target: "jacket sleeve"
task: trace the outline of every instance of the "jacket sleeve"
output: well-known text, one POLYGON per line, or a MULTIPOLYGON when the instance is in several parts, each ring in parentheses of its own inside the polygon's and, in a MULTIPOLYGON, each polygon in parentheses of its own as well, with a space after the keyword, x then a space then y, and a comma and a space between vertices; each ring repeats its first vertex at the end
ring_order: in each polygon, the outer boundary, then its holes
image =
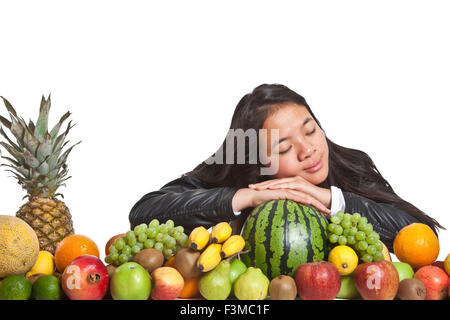
MULTIPOLYGON (((390 252, 393 252, 393 242, 398 232, 404 227, 412 223, 427 223, 416 218, 401 210, 396 208, 392 205, 387 203, 379 203, 359 195, 349 192, 343 191, 345 202, 345 212, 353 213, 357 212, 366 217, 373 226, 374 230, 380 235, 380 239, 387 247, 390 252)), ((433 226, 430 226, 435 233, 436 232, 433 226)))
POLYGON ((223 187, 206 188, 198 179, 186 176, 174 180, 168 183, 156 191, 151 192, 145 195, 132 207, 129 218, 131 229, 142 223, 148 223, 155 218, 162 222, 172 219, 176 225, 182 225, 185 229, 185 233, 189 234, 191 230, 200 225, 208 228, 222 221, 230 221, 236 218, 232 208, 232 198, 239 188, 223 187))

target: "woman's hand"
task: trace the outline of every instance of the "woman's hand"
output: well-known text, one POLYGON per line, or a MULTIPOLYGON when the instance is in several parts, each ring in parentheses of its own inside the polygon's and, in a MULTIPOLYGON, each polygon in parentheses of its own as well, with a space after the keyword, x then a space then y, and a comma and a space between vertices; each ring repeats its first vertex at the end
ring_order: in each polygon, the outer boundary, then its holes
POLYGON ((240 211, 248 207, 255 207, 264 202, 272 200, 292 200, 307 205, 311 205, 315 207, 325 215, 329 215, 331 212, 324 204, 309 194, 296 190, 287 188, 269 189, 263 189, 259 190, 248 188, 244 188, 238 190, 233 198, 233 211, 240 211))
MULTIPOLYGON (((295 190, 304 197, 318 201, 328 210, 328 214, 330 213, 331 203, 331 189, 321 188, 316 186, 298 175, 293 177, 282 178, 270 180, 248 186, 250 187, 248 188, 259 191, 266 190, 278 190, 282 189, 295 190)), ((309 203, 313 205, 320 210, 320 208, 313 204, 309 203)))

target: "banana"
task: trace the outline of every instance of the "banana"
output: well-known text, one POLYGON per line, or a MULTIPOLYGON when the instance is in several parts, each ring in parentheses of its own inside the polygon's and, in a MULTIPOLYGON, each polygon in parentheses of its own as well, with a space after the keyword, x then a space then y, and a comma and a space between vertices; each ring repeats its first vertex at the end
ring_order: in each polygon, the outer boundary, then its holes
POLYGON ((245 245, 245 241, 242 236, 238 235, 234 235, 230 237, 223 243, 221 251, 221 258, 225 258, 229 257, 234 254, 241 251, 244 247, 245 245))
POLYGON ((222 246, 221 244, 211 243, 201 254, 198 258, 197 262, 197 266, 199 270, 203 272, 207 272, 213 269, 219 264, 222 259, 220 254, 222 246))
POLYGON ((210 234, 209 233, 203 226, 199 226, 199 227, 194 228, 191 232, 189 236, 188 245, 189 248, 200 251, 209 243, 210 234))
POLYGON ((232 229, 229 223, 225 222, 220 222, 213 227, 211 233, 211 242, 214 243, 222 243, 227 240, 230 236, 232 232, 232 229))

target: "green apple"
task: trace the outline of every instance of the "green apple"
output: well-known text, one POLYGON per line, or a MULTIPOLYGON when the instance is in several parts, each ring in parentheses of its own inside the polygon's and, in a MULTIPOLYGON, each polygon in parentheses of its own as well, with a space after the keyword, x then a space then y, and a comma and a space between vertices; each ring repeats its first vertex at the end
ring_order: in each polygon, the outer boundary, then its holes
POLYGON ((235 281, 241 274, 243 274, 247 269, 247 267, 241 260, 237 259, 233 259, 233 260, 230 265, 230 280, 233 285, 235 281))
POLYGON ((414 278, 414 271, 412 267, 407 263, 403 262, 392 262, 397 270, 399 275, 399 282, 403 280, 404 279, 410 278, 414 278))
POLYGON ((341 276, 341 286, 340 290, 337 295, 337 298, 346 299, 355 299, 359 297, 360 297, 360 295, 356 287, 352 274, 345 276, 341 276))
POLYGON ((231 292, 230 293, 230 297, 234 297, 234 288, 233 288, 235 280, 242 274, 247 270, 247 266, 240 260, 236 258, 234 258, 230 264, 230 279, 232 286, 231 292))
POLYGON ((123 264, 116 269, 112 277, 110 289, 112 298, 115 300, 146 300, 149 298, 151 290, 151 278, 148 272, 140 265, 134 262, 128 262, 123 264))

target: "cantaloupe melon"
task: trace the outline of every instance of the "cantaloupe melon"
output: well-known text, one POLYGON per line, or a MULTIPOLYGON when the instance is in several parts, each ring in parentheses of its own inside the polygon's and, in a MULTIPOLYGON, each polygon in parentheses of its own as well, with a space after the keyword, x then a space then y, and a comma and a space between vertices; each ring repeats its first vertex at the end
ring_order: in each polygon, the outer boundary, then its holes
POLYGON ((39 243, 37 235, 31 227, 24 221, 14 216, 0 215, 0 278, 4 278, 10 275, 14 275, 18 274, 23 275, 31 269, 37 260, 39 252, 39 243))

